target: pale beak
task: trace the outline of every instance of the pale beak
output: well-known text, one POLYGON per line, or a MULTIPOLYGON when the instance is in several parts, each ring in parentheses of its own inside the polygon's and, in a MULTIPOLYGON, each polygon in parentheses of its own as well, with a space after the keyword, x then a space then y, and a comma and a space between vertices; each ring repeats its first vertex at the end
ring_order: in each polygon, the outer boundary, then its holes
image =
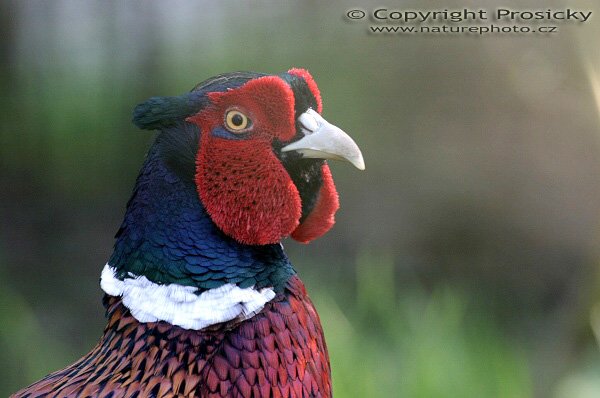
POLYGON ((364 170, 365 166, 362 154, 360 150, 352 138, 339 128, 326 121, 320 114, 310 109, 298 117, 301 129, 305 136, 299 140, 282 148, 281 151, 285 152, 290 151, 296 151, 301 154, 306 158, 334 159, 348 161, 360 170, 364 170))

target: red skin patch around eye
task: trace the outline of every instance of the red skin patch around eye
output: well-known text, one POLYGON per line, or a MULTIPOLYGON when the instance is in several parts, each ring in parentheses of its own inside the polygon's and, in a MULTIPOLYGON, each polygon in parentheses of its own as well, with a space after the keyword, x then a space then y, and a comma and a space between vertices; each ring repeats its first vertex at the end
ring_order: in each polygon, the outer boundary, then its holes
POLYGON ((281 79, 275 76, 266 76, 249 81, 239 88, 224 92, 215 92, 207 94, 213 105, 206 111, 187 119, 191 121, 202 119, 206 120, 212 129, 222 124, 225 112, 229 107, 235 107, 242 111, 252 120, 254 133, 248 141, 263 140, 271 142, 274 137, 284 141, 291 139, 296 133, 295 129, 294 106, 295 102, 293 90, 281 79))
POLYGON ((328 164, 323 164, 322 168, 323 184, 320 189, 316 203, 310 214, 306 218, 291 234, 292 238, 302 243, 307 243, 325 234, 335 223, 334 215, 339 208, 339 201, 338 196, 328 164))
POLYGON ((272 151, 271 143, 274 138, 289 140, 295 135, 294 104, 293 90, 282 80, 274 75, 252 80, 237 89, 207 94, 212 101, 212 105, 186 120, 200 126, 202 130, 200 149, 197 155, 196 184, 202 203, 216 225, 226 234, 244 244, 261 245, 275 243, 287 236, 297 227, 301 213, 301 198, 288 173, 272 151), (237 140, 220 138, 209 133, 216 128, 222 128, 225 111, 234 106, 252 119, 252 128, 248 137, 237 140))
POLYGON ((316 111, 319 113, 322 113, 322 101, 321 97, 320 92, 316 83, 313 78, 307 70, 299 68, 293 68, 288 71, 288 73, 302 78, 307 83, 308 87, 315 98, 317 103, 317 107, 316 111))

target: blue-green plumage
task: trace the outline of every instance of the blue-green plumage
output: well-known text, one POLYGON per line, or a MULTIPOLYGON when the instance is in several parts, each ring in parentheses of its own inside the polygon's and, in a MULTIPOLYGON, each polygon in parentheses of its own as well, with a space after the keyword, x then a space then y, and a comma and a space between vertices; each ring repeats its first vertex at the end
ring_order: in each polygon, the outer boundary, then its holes
MULTIPOLYGON (((201 83, 188 93, 173 97, 154 97, 137 106, 134 111, 133 122, 142 129, 157 129, 161 131, 149 152, 136 183, 132 197, 128 203, 123 223, 116 236, 117 240, 109 264, 116 269, 118 277, 123 278, 132 275, 143 275, 153 282, 197 286, 199 292, 233 282, 241 287, 253 286, 258 289, 270 286, 279 291, 291 275, 295 273, 280 244, 254 246, 241 244, 220 231, 211 220, 198 197, 194 182, 196 155, 200 139, 198 126, 185 122, 185 118, 193 114, 206 105, 206 93, 224 91, 238 87, 264 74, 249 72, 237 72, 214 77, 201 83)), ((290 153, 282 160, 302 195, 302 218, 312 210, 317 192, 321 184, 320 174, 321 160, 300 161, 295 153, 290 153), (315 178, 305 178, 308 172, 315 178)), ((289 74, 281 75, 297 92, 296 114, 302 112, 309 106, 315 107, 316 103, 303 80, 289 74)))
POLYGON ((197 147, 199 130, 184 121, 162 131, 151 148, 136 183, 132 197, 128 203, 123 223, 116 236, 115 249, 108 263, 116 269, 119 277, 124 278, 131 274, 144 276, 156 283, 174 283, 199 287, 199 292, 233 282, 243 288, 253 286, 258 289, 272 285, 277 290, 295 273, 280 244, 262 245, 243 245, 224 234, 215 226, 200 202, 193 179, 194 167, 194 142, 197 147))

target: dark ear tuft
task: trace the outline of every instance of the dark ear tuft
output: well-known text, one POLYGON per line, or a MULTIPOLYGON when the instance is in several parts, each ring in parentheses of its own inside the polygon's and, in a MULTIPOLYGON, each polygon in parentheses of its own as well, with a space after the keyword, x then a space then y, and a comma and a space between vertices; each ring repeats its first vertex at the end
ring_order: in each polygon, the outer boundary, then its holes
POLYGON ((159 129, 170 126, 198 112, 203 107, 203 99, 187 94, 186 95, 171 97, 153 97, 135 107, 132 121, 138 128, 149 130, 159 129))

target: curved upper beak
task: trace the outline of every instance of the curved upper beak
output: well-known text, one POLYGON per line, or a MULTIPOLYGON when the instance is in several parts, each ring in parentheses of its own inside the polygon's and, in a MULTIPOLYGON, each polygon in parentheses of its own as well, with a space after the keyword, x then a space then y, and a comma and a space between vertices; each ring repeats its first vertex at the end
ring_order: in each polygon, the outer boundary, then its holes
POLYGON ((281 151, 285 152, 290 151, 297 151, 307 158, 335 159, 348 161, 360 170, 365 170, 365 165, 361 151, 351 137, 342 130, 334 125, 328 122, 318 113, 310 109, 298 117, 304 137, 282 148, 281 151))

